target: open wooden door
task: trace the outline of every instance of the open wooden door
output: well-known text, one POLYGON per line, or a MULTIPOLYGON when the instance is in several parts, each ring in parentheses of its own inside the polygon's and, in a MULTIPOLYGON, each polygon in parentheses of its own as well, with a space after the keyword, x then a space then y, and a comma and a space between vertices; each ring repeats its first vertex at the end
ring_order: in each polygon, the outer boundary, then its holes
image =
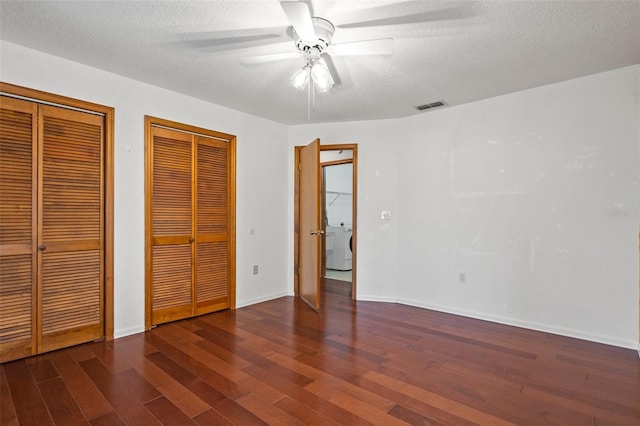
POLYGON ((321 260, 320 254, 322 229, 321 225, 320 198, 321 172, 320 165, 320 140, 318 139, 300 150, 299 167, 300 226, 299 231, 299 295, 312 309, 319 310, 320 306, 321 260))

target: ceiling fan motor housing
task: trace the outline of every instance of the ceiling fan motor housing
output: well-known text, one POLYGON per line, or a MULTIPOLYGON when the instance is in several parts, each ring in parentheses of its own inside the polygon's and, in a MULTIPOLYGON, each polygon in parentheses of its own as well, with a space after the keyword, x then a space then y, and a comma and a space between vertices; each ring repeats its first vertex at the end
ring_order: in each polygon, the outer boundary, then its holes
POLYGON ((317 49, 320 54, 326 51, 331 42, 332 37, 335 31, 335 26, 329 21, 323 18, 315 17, 311 17, 315 32, 316 38, 311 40, 304 40, 298 35, 293 27, 291 27, 291 35, 296 41, 296 46, 299 51, 305 53, 309 52, 312 49, 317 49))

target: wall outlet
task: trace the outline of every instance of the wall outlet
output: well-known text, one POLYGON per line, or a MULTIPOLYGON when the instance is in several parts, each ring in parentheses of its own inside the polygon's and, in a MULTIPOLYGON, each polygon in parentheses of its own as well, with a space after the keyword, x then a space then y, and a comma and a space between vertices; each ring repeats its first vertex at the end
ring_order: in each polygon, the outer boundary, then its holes
POLYGON ((381 219, 384 220, 391 220, 391 212, 389 211, 382 211, 381 214, 381 219))
POLYGON ((256 275, 258 274, 258 265, 253 265, 253 274, 256 275))
POLYGON ((466 273, 462 272, 460 272, 459 275, 459 283, 465 283, 467 282, 466 273))

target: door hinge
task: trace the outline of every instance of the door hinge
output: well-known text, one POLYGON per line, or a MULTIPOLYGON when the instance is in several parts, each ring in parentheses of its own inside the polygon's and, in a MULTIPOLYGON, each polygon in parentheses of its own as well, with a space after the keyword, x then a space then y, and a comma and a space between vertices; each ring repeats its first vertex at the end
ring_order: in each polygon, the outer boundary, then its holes
POLYGON ((298 170, 301 170, 302 168, 302 164, 300 161, 298 164, 298 170))

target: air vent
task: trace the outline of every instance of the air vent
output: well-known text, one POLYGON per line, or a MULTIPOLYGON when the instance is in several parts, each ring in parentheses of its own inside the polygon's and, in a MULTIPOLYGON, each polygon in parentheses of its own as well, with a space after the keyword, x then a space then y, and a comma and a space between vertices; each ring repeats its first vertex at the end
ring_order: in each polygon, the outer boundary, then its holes
POLYGON ((441 107, 447 105, 444 101, 437 101, 431 103, 418 106, 416 108, 421 111, 427 110, 429 109, 441 107))

